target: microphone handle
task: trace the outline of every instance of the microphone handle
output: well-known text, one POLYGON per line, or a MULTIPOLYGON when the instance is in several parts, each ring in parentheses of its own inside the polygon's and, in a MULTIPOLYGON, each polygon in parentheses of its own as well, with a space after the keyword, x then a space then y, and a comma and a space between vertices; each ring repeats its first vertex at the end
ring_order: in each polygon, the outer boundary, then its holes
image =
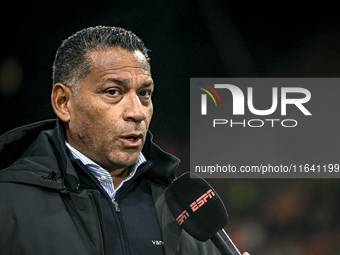
POLYGON ((214 234, 212 236, 210 239, 218 249, 221 253, 223 255, 241 255, 241 254, 237 248, 224 230, 225 229, 222 229, 220 230, 214 234))

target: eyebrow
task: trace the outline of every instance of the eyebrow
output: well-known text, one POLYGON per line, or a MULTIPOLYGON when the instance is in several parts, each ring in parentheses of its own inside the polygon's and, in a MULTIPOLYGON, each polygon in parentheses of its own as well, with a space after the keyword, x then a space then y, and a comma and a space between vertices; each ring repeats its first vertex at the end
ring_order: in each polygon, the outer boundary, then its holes
MULTIPOLYGON (((116 78, 108 78, 106 81, 106 83, 111 82, 111 83, 115 83, 119 85, 123 86, 128 83, 126 79, 116 78)), ((142 88, 146 87, 150 87, 150 86, 154 87, 154 83, 152 79, 150 82, 148 81, 142 84, 141 86, 142 88)))

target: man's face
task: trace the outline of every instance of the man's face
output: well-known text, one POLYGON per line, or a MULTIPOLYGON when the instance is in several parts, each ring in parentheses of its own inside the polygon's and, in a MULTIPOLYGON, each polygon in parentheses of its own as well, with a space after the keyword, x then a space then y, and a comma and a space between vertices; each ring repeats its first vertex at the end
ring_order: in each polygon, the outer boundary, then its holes
POLYGON ((139 51, 131 52, 121 48, 114 48, 103 51, 94 51, 89 53, 92 69, 90 73, 80 82, 77 95, 70 100, 70 121, 66 127, 68 142, 79 151, 97 163, 110 172, 119 169, 125 168, 137 162, 140 153, 144 144, 147 132, 153 113, 153 107, 151 99, 151 95, 154 87, 149 65, 144 55, 139 51))

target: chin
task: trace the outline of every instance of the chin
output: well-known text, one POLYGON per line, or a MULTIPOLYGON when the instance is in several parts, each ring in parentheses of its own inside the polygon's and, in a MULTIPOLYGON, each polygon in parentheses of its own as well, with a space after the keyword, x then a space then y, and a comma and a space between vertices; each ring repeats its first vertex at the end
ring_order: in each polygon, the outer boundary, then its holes
POLYGON ((119 165, 124 167, 128 167, 136 163, 138 163, 137 162, 139 158, 140 152, 136 153, 125 155, 121 155, 118 159, 116 154, 115 156, 114 154, 113 160, 110 162, 115 165, 119 165))

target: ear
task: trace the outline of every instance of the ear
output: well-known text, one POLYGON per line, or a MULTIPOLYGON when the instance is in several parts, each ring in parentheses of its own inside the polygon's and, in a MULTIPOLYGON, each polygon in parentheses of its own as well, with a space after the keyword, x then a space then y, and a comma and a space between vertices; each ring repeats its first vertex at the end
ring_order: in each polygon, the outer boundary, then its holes
POLYGON ((73 96, 72 92, 69 87, 66 86, 61 83, 56 83, 53 88, 51 96, 51 101, 53 109, 56 114, 63 122, 68 123, 70 120, 70 104, 71 99, 73 96))

